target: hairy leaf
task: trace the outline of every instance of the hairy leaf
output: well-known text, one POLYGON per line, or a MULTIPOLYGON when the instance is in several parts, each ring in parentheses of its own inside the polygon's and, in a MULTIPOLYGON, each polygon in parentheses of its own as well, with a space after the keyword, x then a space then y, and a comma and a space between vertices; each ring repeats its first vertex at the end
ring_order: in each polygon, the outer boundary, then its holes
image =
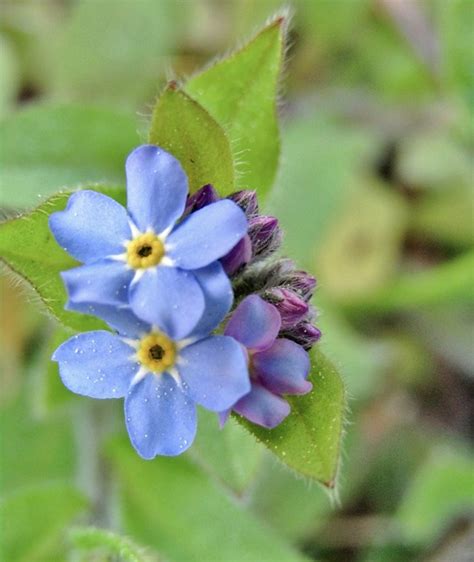
POLYGON ((280 148, 280 143, 277 119, 277 96, 278 82, 283 61, 286 20, 282 17, 278 17, 258 34, 255 38, 242 48, 193 77, 186 83, 185 88, 227 131, 231 140, 234 159, 237 164, 237 187, 257 189, 260 195, 266 193, 273 183, 277 170, 280 148))
POLYGON ((334 367, 322 353, 318 351, 313 353, 313 366, 309 379, 313 384, 313 391, 303 396, 291 396, 287 398, 291 406, 291 414, 276 428, 268 430, 236 416, 254 436, 273 452, 282 462, 296 471, 329 487, 335 487, 340 453, 340 446, 345 404, 345 394, 342 379, 334 367))
MULTIPOLYGON (((75 266, 77 262, 72 258, 58 245, 49 229, 48 222, 49 215, 53 212, 61 210, 65 207, 70 193, 57 194, 31 212, 6 221, 0 224, 0 257, 7 267, 22 279, 33 289, 46 308, 55 318, 66 326, 81 331, 103 328, 104 324, 93 317, 65 311, 64 306, 66 302, 66 291, 60 276, 60 272, 75 266)), ((92 186, 96 189, 110 196, 121 199, 124 191, 117 188, 106 188, 102 186, 92 186)))
POLYGON ((195 191, 204 185, 210 183, 223 195, 233 191, 234 185, 234 171, 231 151, 229 141, 225 132, 213 117, 197 102, 191 98, 172 81, 158 100, 154 109, 149 137, 150 142, 159 146, 173 154, 180 162, 187 173, 191 192, 195 191))

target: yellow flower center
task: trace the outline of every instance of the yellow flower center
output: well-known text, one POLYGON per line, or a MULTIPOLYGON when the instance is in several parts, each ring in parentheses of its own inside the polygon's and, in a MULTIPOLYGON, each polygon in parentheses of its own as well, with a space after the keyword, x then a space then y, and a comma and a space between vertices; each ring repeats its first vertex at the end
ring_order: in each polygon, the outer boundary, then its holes
POLYGON ((146 233, 140 235, 128 243, 126 255, 128 264, 135 269, 142 269, 156 266, 161 260, 165 252, 163 244, 159 238, 154 233, 146 233))
POLYGON ((145 336, 141 341, 137 353, 137 357, 141 364, 148 370, 155 373, 160 373, 173 366, 175 362, 176 354, 176 348, 174 342, 162 333, 157 332, 153 332, 145 336))

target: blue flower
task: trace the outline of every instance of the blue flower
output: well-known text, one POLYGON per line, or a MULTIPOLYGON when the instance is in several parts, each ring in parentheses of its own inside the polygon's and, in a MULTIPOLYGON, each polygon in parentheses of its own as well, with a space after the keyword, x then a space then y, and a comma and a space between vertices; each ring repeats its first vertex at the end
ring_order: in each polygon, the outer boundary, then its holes
MULTIPOLYGON (((251 391, 240 399, 231 409, 254 423, 270 429, 280 424, 290 412, 290 406, 282 395, 300 395, 308 393, 312 388, 312 383, 306 380, 310 369, 310 362, 308 354, 301 346, 289 339, 278 337, 281 326, 281 318, 277 308, 256 295, 250 295, 239 304, 226 326, 224 333, 240 342, 246 351, 251 384, 251 391)), ((220 414, 221 423, 225 423, 230 411, 229 409, 220 414)))
POLYGON ((205 307, 206 284, 213 275, 221 278, 223 284, 226 274, 217 261, 234 247, 247 232, 247 221, 244 213, 234 202, 224 199, 208 205, 179 221, 185 209, 188 190, 187 178, 179 162, 170 154, 156 146, 142 145, 129 154, 126 164, 127 188, 127 210, 114 200, 98 192, 85 190, 72 195, 65 210, 51 215, 49 225, 56 239, 72 256, 85 264, 62 274, 69 296, 69 309, 80 303, 93 303, 117 306, 130 306, 138 317, 179 338, 189 334, 202 317, 205 307))
POLYGON ((99 331, 78 334, 62 344, 54 353, 53 360, 58 362, 61 377, 66 387, 75 393, 100 399, 125 397, 125 416, 127 429, 133 446, 143 458, 150 459, 158 455, 177 456, 191 445, 196 433, 196 403, 216 413, 226 409, 251 390, 245 356, 242 347, 233 338, 223 335, 208 335, 219 323, 227 311, 229 286, 228 281, 221 283, 222 277, 211 272, 203 286, 210 290, 206 293, 206 313, 194 329, 182 336, 160 330, 137 318, 129 307, 119 308, 110 305, 74 304, 76 310, 92 313, 106 320, 118 333, 99 331))

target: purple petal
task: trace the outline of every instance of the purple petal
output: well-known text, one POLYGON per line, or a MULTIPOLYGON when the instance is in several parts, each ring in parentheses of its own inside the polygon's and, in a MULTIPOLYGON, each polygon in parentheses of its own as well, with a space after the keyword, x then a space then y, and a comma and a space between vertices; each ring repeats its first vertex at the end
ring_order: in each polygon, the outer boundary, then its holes
POLYGON ((52 359, 59 363, 59 370, 62 381, 69 390, 78 394, 100 399, 125 397, 133 377, 139 369, 137 363, 131 359, 134 353, 134 349, 124 343, 120 338, 106 331, 96 331, 84 333, 74 336, 61 345, 53 354, 52 359))
POLYGON ((252 258, 252 245, 249 236, 246 234, 231 251, 220 260, 227 274, 232 275, 236 273, 242 267, 250 262, 252 258))
POLYGON ((49 226, 58 244, 79 261, 89 263, 111 255, 124 253, 123 243, 131 238, 128 215, 124 207, 109 197, 95 191, 85 190, 72 194, 65 210, 51 214, 49 218, 49 226))
POLYGON ((310 360, 308 354, 301 346, 287 339, 278 338, 271 347, 265 350, 254 354, 252 362, 254 373, 258 375, 259 381, 270 391, 277 394, 305 394, 312 389, 312 383, 306 380, 310 369, 310 360))
POLYGON ((265 388, 257 383, 253 383, 251 392, 245 396, 232 408, 238 413, 252 422, 269 429, 276 427, 287 417, 290 412, 290 406, 285 400, 275 395, 265 388))
POLYGON ((178 365, 178 369, 190 397, 199 404, 210 410, 219 412, 229 408, 243 396, 250 391, 250 382, 245 355, 240 345, 232 338, 224 336, 212 336, 184 348, 179 354, 182 361, 178 365))
POLYGON ((128 301, 128 293, 130 284, 134 274, 132 270, 126 268, 125 264, 121 262, 112 260, 102 260, 91 264, 77 267, 61 273, 61 276, 66 286, 70 302, 78 303, 98 303, 112 305, 125 305, 128 301))
POLYGON ((147 269, 137 282, 132 283, 130 293, 130 304, 133 311, 137 316, 145 321, 156 325, 173 339, 181 339, 189 335, 203 315, 205 303, 203 292, 193 273, 175 268, 163 266, 147 269))
POLYGON ((190 335, 195 338, 208 336, 221 322, 229 311, 233 301, 233 293, 231 284, 220 263, 215 262, 206 267, 192 272, 201 287, 205 301, 205 305, 203 314, 197 325, 193 329, 190 335))
POLYGON ((117 331, 121 335, 130 338, 139 339, 145 334, 151 331, 151 325, 142 321, 136 317, 128 306, 119 307, 112 305, 105 305, 85 302, 83 303, 76 303, 69 301, 66 306, 67 310, 74 311, 95 316, 103 320, 112 328, 117 331))
POLYGON ((198 190, 187 198, 186 206, 184 214, 186 216, 206 206, 219 200, 219 196, 216 190, 211 184, 207 184, 198 190))
POLYGON ((128 157, 126 163, 127 189, 127 206, 130 213, 139 229, 144 231, 151 227, 156 233, 160 233, 177 221, 183 213, 185 206, 188 189, 187 177, 178 160, 170 154, 157 146, 149 145, 144 145, 135 149, 128 157))
POLYGON ((191 445, 195 437, 197 424, 195 404, 180 390, 172 377, 165 373, 161 375, 150 374, 131 388, 125 399, 125 409, 126 425, 132 444, 140 456, 146 459, 153 459, 156 455, 175 456, 181 454, 191 445))
POLYGON ((264 292, 264 298, 278 309, 281 317, 281 328, 286 329, 291 328, 307 317, 310 309, 308 303, 291 290, 283 288, 277 287, 264 292))
POLYGON ((275 340, 280 329, 281 321, 280 316, 276 308, 256 295, 250 295, 243 300, 236 309, 226 327, 224 333, 235 338, 247 348, 255 350, 262 350, 268 348, 275 340))
POLYGON ((191 214, 171 233, 166 242, 167 252, 170 258, 174 260, 177 266, 186 269, 196 269, 201 268, 219 259, 229 252, 245 234, 247 229, 247 220, 244 214, 237 205, 229 200, 222 200, 205 207, 191 214))

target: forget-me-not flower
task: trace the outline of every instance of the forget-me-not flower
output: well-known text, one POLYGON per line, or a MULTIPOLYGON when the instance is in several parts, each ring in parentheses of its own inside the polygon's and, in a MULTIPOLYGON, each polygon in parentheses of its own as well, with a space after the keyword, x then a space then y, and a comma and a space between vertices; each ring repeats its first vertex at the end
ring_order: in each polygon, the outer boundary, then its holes
POLYGON ((71 195, 66 210, 51 214, 49 225, 56 239, 74 258, 85 264, 62 273, 69 297, 69 309, 80 303, 93 303, 116 306, 130 306, 138 317, 179 338, 185 337, 198 323, 205 311, 205 294, 214 274, 222 278, 227 275, 217 261, 234 247, 247 232, 247 220, 242 210, 233 202, 227 199, 220 200, 194 212, 180 221, 185 209, 188 190, 187 178, 180 164, 171 154, 154 145, 142 145, 129 154, 126 164, 127 188, 127 210, 113 199, 94 191, 84 190, 71 195))
MULTIPOLYGON (((281 326, 281 318, 277 308, 257 295, 250 295, 239 304, 226 326, 224 333, 240 342, 246 351, 252 390, 233 405, 232 410, 253 422, 267 428, 272 428, 281 423, 290 412, 290 406, 282 396, 288 394, 307 394, 312 388, 312 383, 306 380, 310 369, 310 362, 308 354, 301 346, 289 339, 278 337, 281 326)), ((220 413, 221 423, 225 423, 231 409, 220 413)))
POLYGON ((165 332, 137 318, 128 307, 119 308, 108 305, 73 305, 76 310, 93 313, 107 321, 118 333, 99 331, 83 333, 70 338, 55 351, 52 359, 58 362, 61 377, 67 388, 76 393, 99 399, 124 397, 126 426, 133 446, 143 458, 150 459, 158 455, 179 455, 192 444, 196 431, 196 403, 216 413, 229 408, 251 389, 245 355, 241 346, 231 337, 223 335, 208 335, 219 323, 229 308, 232 296, 227 278, 223 284, 221 276, 209 274, 205 287, 212 289, 206 292, 206 312, 196 327, 188 333, 165 332))

